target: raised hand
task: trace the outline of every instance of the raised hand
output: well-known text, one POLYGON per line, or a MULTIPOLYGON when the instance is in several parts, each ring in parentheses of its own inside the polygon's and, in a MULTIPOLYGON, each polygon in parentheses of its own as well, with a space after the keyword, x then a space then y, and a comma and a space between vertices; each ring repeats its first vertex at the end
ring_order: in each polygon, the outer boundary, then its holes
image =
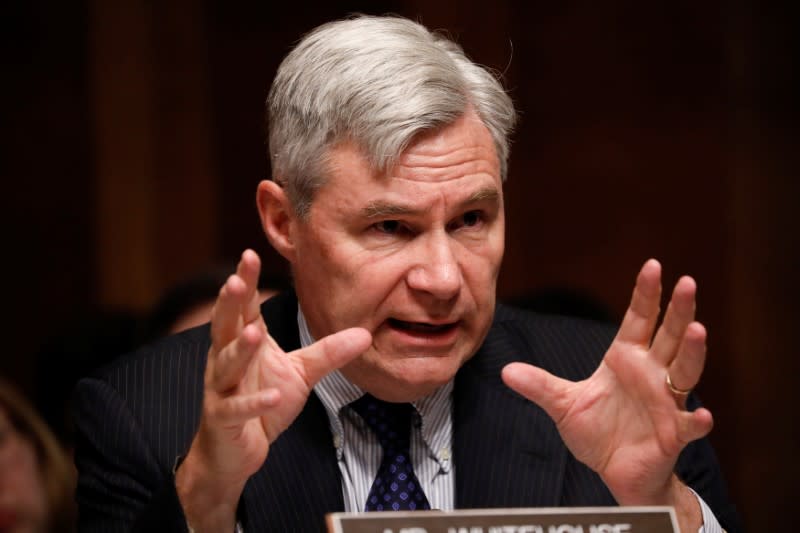
POLYGON ((700 408, 691 413, 685 410, 686 393, 697 384, 705 363, 706 328, 694 320, 696 286, 693 279, 684 276, 677 282, 661 326, 653 337, 659 314, 661 267, 657 261, 649 259, 640 270, 630 304, 617 335, 597 370, 587 380, 572 382, 554 376, 539 368, 521 363, 513 363, 504 368, 502 376, 507 385, 543 408, 554 420, 564 441, 575 457, 597 472, 621 505, 650 504, 675 505, 683 525, 696 524, 699 514, 696 501, 672 473, 678 456, 687 443, 707 435, 713 424, 710 411, 700 408), (670 376, 671 388, 665 381, 670 376))
POLYGON ((260 299, 257 288, 260 261, 256 253, 248 249, 243 254, 236 271, 221 289, 212 311, 211 326, 212 345, 209 351, 205 375, 203 410, 198 430, 186 458, 176 474, 176 487, 188 521, 195 531, 233 531, 236 507, 245 483, 266 459, 270 444, 291 424, 301 411, 315 383, 327 373, 345 364, 368 348, 372 336, 364 329, 353 328, 333 334, 304 349, 285 353, 271 337, 260 313, 260 299))

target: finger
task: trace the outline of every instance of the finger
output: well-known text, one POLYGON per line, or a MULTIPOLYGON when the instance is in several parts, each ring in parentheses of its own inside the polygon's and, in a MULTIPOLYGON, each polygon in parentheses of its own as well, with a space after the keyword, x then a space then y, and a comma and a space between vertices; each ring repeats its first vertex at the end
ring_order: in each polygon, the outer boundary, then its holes
POLYGON ((364 328, 349 328, 326 337, 303 349, 297 350, 291 354, 300 357, 303 363, 306 381, 309 388, 313 387, 321 378, 332 371, 341 367, 368 349, 372 340, 370 333, 364 328))
POLYGON ((698 322, 692 322, 686 329, 678 351, 678 355, 672 361, 667 370, 669 372, 670 380, 674 387, 681 390, 688 390, 694 388, 697 384, 704 368, 706 355, 706 331, 704 326, 698 322))
POLYGON ((233 426, 263 415, 268 410, 276 406, 280 400, 280 391, 276 388, 270 388, 252 394, 231 396, 215 402, 207 410, 208 417, 223 426, 233 426))
POLYGON ((558 425, 566 413, 569 406, 569 392, 574 383, 569 381, 559 378, 540 368, 526 363, 515 362, 505 366, 501 372, 501 376, 505 384, 513 390, 541 407, 558 425))
POLYGON ((213 388, 220 393, 235 388, 242 380, 247 369, 262 343, 266 334, 255 325, 249 324, 242 331, 235 341, 227 345, 217 356, 213 371, 213 388))
POLYGON ((616 339, 627 343, 649 345, 658 318, 661 292, 661 265, 654 259, 649 259, 643 266, 638 275, 630 303, 617 334, 616 339))
POLYGON ((241 308, 244 325, 252 322, 260 317, 260 302, 258 281, 261 265, 259 256, 253 250, 247 249, 243 253, 237 268, 237 274, 244 282, 246 289, 243 299, 244 303, 241 308))
POLYGON ((219 351, 236 338, 244 324, 252 321, 252 317, 257 317, 258 313, 257 305, 254 311, 253 306, 250 302, 257 299, 258 277, 260 269, 260 260, 253 250, 245 250, 237 266, 237 272, 228 278, 220 291, 211 313, 211 327, 212 341, 214 349, 219 351), (251 320, 244 320, 247 316, 251 320))
POLYGON ((220 290, 211 313, 211 332, 213 348, 217 351, 222 350, 225 346, 236 338, 242 325, 241 314, 241 308, 242 298, 246 291, 245 283, 237 274, 230 276, 220 290))
POLYGON ((676 355, 683 339, 687 327, 694 320, 695 308, 696 282, 690 277, 684 276, 676 284, 663 321, 657 332, 650 351, 655 360, 664 365, 668 365, 676 355))
POLYGON ((685 445, 693 441, 707 436, 713 428, 713 417, 710 411, 704 408, 700 408, 694 411, 681 413, 678 422, 678 437, 680 444, 685 445))

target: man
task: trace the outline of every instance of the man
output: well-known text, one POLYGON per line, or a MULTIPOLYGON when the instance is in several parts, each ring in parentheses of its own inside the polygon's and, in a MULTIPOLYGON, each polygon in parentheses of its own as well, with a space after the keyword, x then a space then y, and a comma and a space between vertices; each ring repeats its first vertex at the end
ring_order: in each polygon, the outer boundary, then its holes
POLYGON ((303 39, 281 64, 269 95, 270 147, 274 179, 258 185, 257 204, 268 241, 291 263, 296 293, 277 296, 260 307, 257 291, 259 258, 248 250, 218 295, 210 327, 195 329, 142 350, 77 388, 81 523, 85 531, 161 530, 228 531, 321 531, 327 511, 374 509, 374 490, 383 474, 384 438, 359 409, 359 397, 388 410, 411 403, 415 409, 406 456, 420 508, 662 504, 675 506, 683 532, 739 528, 705 435, 711 430, 712 416, 689 395, 705 365, 705 329, 694 320, 695 283, 687 277, 677 283, 661 327, 655 333, 660 293, 660 265, 650 259, 638 276, 629 309, 617 334, 596 324, 531 315, 496 305, 495 287, 504 247, 503 181, 507 169, 508 137, 515 120, 514 108, 498 82, 482 68, 470 62, 457 45, 408 20, 388 17, 358 17, 321 26, 303 39))

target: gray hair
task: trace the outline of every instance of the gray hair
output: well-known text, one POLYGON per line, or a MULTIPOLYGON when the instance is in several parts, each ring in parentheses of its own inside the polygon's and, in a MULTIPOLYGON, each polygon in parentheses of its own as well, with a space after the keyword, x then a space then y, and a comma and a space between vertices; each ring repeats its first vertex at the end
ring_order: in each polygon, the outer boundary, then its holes
POLYGON ((471 107, 486 126, 494 141, 502 178, 506 177, 510 135, 516 120, 514 105, 493 73, 469 60, 459 45, 413 21, 395 16, 358 16, 321 25, 305 36, 281 63, 267 98, 270 155, 274 180, 286 188, 288 197, 299 217, 307 217, 316 190, 325 183, 328 150, 342 141, 351 141, 361 148, 374 170, 389 169, 416 135, 453 123, 471 107))

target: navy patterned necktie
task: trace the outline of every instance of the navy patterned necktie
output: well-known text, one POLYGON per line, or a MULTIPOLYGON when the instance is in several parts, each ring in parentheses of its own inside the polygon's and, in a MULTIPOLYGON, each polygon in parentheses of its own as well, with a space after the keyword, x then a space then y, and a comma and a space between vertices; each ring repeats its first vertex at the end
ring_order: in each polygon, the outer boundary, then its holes
POLYGON ((391 403, 379 400, 368 393, 349 405, 358 413, 377 436, 383 450, 383 457, 375 480, 369 493, 364 511, 429 510, 430 505, 413 470, 410 455, 410 442, 411 416, 415 408, 410 403, 391 403))

